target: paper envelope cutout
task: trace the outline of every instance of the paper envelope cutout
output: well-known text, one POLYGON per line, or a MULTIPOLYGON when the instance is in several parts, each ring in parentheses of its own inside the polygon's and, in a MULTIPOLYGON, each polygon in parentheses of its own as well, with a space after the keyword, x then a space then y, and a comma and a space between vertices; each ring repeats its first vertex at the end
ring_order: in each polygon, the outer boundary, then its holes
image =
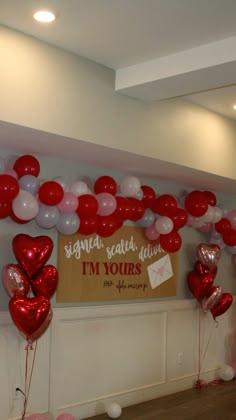
POLYGON ((153 289, 157 287, 173 276, 173 272, 171 262, 169 255, 165 255, 165 256, 161 258, 152 264, 147 267, 151 288, 153 289))

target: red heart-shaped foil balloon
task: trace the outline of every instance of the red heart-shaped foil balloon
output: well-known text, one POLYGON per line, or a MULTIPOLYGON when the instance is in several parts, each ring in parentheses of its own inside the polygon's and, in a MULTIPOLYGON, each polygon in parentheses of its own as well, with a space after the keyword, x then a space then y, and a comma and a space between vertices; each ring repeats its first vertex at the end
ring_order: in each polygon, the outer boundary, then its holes
POLYGON ((50 237, 46 236, 31 237, 31 236, 24 234, 17 234, 13 239, 12 243, 13 251, 17 260, 26 272, 30 279, 39 269, 43 267, 50 257, 53 249, 53 242, 50 237))
POLYGON ((191 291, 197 300, 200 300, 204 298, 209 292, 213 284, 214 279, 215 277, 215 273, 213 272, 202 274, 196 271, 193 271, 188 274, 188 284, 191 291))
POLYGON ((19 265, 13 264, 7 264, 3 269, 2 274, 2 278, 3 284, 10 297, 17 296, 25 296, 29 293, 30 287, 30 283, 25 272, 24 271, 19 265))
POLYGON ((212 313, 214 319, 219 316, 223 314, 228 310, 231 305, 233 301, 233 296, 229 293, 223 293, 218 303, 211 309, 211 313, 212 313))
POLYGON ((198 245, 197 250, 197 255, 200 262, 211 270, 215 267, 216 267, 219 261, 221 253, 221 250, 219 246, 214 244, 210 245, 207 245, 202 243, 198 245))
POLYGON ((52 265, 49 265, 42 267, 31 280, 31 284, 33 292, 35 296, 44 296, 49 299, 51 299, 55 292, 58 284, 58 272, 56 268, 52 265))
POLYGON ((12 319, 14 323, 18 329, 24 336, 28 342, 32 342, 39 338, 46 330, 51 322, 52 316, 52 312, 50 303, 48 299, 43 296, 31 298, 18 297, 14 297, 10 300, 9 305, 9 309, 12 319))
MULTIPOLYGON (((195 263, 195 267, 194 267, 196 271, 197 271, 201 274, 204 274, 209 273, 210 269, 205 265, 203 264, 199 261, 198 261, 195 263)), ((217 269, 217 267, 214 268, 217 269)))

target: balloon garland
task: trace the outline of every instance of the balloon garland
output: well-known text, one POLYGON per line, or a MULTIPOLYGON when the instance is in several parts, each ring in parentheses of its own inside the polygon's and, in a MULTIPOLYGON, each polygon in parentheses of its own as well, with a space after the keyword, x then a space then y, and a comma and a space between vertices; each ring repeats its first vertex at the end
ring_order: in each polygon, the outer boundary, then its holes
MULTIPOLYGON (((195 265, 195 269, 188 276, 189 287, 205 312, 210 310, 214 319, 226 311, 232 303, 232 295, 223 292, 219 286, 214 286, 213 282, 217 272, 217 266, 220 249, 226 247, 233 256, 233 260, 236 265, 236 208, 225 215, 223 209, 218 206, 215 194, 209 191, 195 190, 185 194, 179 201, 171 194, 157 195, 153 188, 147 185, 142 185, 136 176, 125 176, 119 186, 111 176, 104 175, 95 180, 93 192, 83 180, 77 180, 70 185, 60 176, 43 182, 38 178, 40 171, 39 161, 33 155, 24 155, 16 159, 13 167, 7 167, 4 159, 0 158, 0 219, 9 218, 17 224, 25 224, 34 219, 40 228, 47 229, 55 228, 64 235, 71 235, 77 232, 86 235, 96 233, 104 238, 110 236, 128 220, 134 222, 144 230, 145 237, 151 241, 158 241, 163 249, 169 253, 178 252, 183 242, 179 231, 185 226, 191 226, 202 232, 212 232, 213 245, 200 244, 197 250, 199 259, 195 265)), ((43 334, 50 324, 52 317, 50 301, 57 287, 58 277, 56 268, 45 264, 52 250, 52 244, 45 244, 51 239, 45 236, 32 238, 22 234, 13 238, 13 250, 20 265, 9 264, 3 268, 3 283, 10 297, 9 310, 14 323, 27 340, 27 357, 30 346, 43 334), (33 247, 39 249, 38 259, 34 256, 32 262, 30 257, 33 247), (28 297, 30 289, 35 297, 28 297)), ((25 393, 25 404, 22 418, 25 418, 29 389, 25 393)), ((70 414, 64 413, 57 419, 74 419, 70 414)), ((38 419, 39 414, 34 413, 28 419, 38 419)))
POLYGON ((180 231, 184 226, 191 226, 202 232, 212 232, 213 238, 211 242, 217 244, 222 248, 226 246, 233 255, 233 259, 236 264, 236 209, 229 212, 225 216, 223 209, 217 205, 215 194, 209 191, 201 191, 195 190, 187 193, 178 200, 171 194, 157 195, 153 188, 147 185, 142 185, 136 176, 127 176, 123 178, 119 186, 111 176, 104 175, 95 180, 93 192, 85 182, 78 179, 69 186, 61 176, 43 182, 38 178, 40 171, 39 161, 33 155, 24 155, 16 159, 12 168, 6 166, 4 159, 0 158, 0 219, 9 218, 16 223, 24 224, 34 219, 39 227, 45 229, 55 228, 64 235, 71 235, 77 232, 87 235, 95 233, 103 237, 110 236, 128 220, 143 228, 145 237, 152 241, 159 241, 162 248, 169 253, 176 252, 181 248, 182 242, 180 231))

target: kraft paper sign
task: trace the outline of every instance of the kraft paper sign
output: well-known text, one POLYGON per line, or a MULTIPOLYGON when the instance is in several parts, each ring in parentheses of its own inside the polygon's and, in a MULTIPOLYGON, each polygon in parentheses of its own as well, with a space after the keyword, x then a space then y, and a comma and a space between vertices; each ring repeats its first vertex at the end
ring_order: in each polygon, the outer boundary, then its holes
POLYGON ((71 236, 59 235, 58 244, 58 258, 59 284, 57 292, 57 302, 81 302, 113 300, 155 298, 176 295, 177 259, 177 254, 166 254, 161 248, 159 244, 146 239, 142 228, 124 226, 109 238, 102 238, 95 234, 90 236, 76 234, 71 236))

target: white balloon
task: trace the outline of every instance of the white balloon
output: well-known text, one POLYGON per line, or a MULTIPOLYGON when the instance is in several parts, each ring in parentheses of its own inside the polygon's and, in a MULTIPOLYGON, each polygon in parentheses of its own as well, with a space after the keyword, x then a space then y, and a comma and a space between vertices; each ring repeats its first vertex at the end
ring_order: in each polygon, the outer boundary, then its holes
POLYGON ((87 184, 83 181, 79 180, 70 185, 70 192, 71 192, 77 197, 79 197, 81 195, 87 194, 89 193, 89 189, 87 184))
POLYGON ((225 365, 221 367, 219 371, 219 376, 221 380, 226 381, 231 381, 234 377, 234 370, 231 366, 227 365, 225 365))
POLYGON ((69 187, 67 183, 66 182, 63 177, 59 176, 57 176, 52 179, 52 180, 56 182, 61 185, 61 186, 65 192, 68 192, 69 191, 69 187))
POLYGON ((122 413, 122 410, 119 404, 114 402, 112 403, 110 403, 107 408, 107 414, 109 417, 110 418, 115 419, 120 417, 122 413))
POLYGON ((216 223, 220 221, 223 216, 223 210, 219 207, 215 206, 214 208, 213 206, 213 217, 211 222, 214 223, 216 223))
POLYGON ((141 186, 141 184, 138 178, 134 176, 126 176, 121 182, 120 186, 120 190, 123 195, 127 197, 134 197, 139 193, 141 186))
POLYGON ((205 223, 207 223, 212 222, 212 221, 214 217, 214 208, 212 206, 208 205, 208 208, 206 212, 202 217, 201 215, 201 220, 205 223))
POLYGON ((12 203, 12 209, 16 217, 17 217, 22 220, 30 220, 34 218, 37 214, 39 209, 39 205, 37 200, 32 194, 25 190, 20 190, 19 193, 12 203))
POLYGON ((167 234, 171 232, 173 228, 173 222, 169 217, 165 216, 161 216, 156 220, 155 225, 155 227, 158 233, 159 232, 161 234, 167 234))
POLYGON ((215 237, 210 237, 209 243, 213 245, 217 245, 222 249, 224 249, 226 246, 222 238, 220 236, 219 238, 215 237))

